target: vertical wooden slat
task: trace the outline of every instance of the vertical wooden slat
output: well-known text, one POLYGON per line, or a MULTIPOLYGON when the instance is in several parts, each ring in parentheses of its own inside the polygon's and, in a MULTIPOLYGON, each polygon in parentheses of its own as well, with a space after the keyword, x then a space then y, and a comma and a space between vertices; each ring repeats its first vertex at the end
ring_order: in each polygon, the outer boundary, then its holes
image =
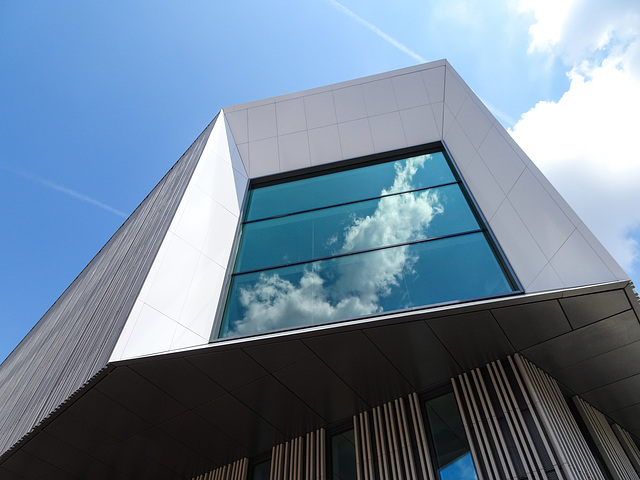
POLYGON ((377 407, 372 410, 373 415, 376 447, 378 469, 381 480, 389 480, 387 461, 385 451, 385 446, 383 434, 382 425, 380 414, 380 407, 377 407))
POLYGON ((354 439, 355 444, 356 464, 356 470, 357 480, 363 480, 364 474, 362 464, 360 443, 361 443, 360 439, 359 424, 359 419, 358 415, 354 415, 353 418, 354 439))
POLYGON ((562 478, 561 468, 553 452, 546 435, 541 425, 537 412, 533 406, 528 392, 523 383, 523 379, 521 378, 521 374, 515 364, 512 356, 508 356, 508 361, 521 393, 530 412, 538 433, 543 443, 545 450, 553 465, 555 471, 558 478, 562 478))
POLYGON ((491 401, 485 389, 482 388, 483 382, 481 370, 477 369, 471 371, 471 375, 480 403, 488 427, 496 449, 502 470, 506 474, 512 478, 516 477, 510 457, 507 450, 501 430, 491 404, 491 401))
POLYGON ((479 441, 481 448, 486 454, 486 466, 496 478, 501 478, 500 474, 493 455, 491 451, 486 432, 485 431, 484 426, 477 408, 477 405, 468 379, 468 375, 465 373, 460 376, 463 390, 468 403, 469 411, 473 413, 473 417, 475 420, 474 426, 478 431, 480 435, 479 441))
POLYGON ((512 405, 512 411, 514 412, 517 423, 520 427, 517 431, 522 431, 522 441, 528 461, 531 466, 535 478, 539 478, 544 471, 544 467, 529 433, 529 431, 517 403, 511 384, 508 379, 504 370, 502 363, 499 361, 493 363, 497 373, 503 380, 503 381, 507 395, 506 396, 507 401, 512 405), (529 445, 528 449, 525 445, 529 445))
POLYGON ((326 452, 325 454, 326 445, 325 430, 320 428, 321 448, 321 456, 319 461, 320 465, 320 469, 321 473, 320 480, 326 480, 326 452))
POLYGON ((373 459, 371 445, 370 427, 368 411, 363 413, 364 419, 364 428, 366 443, 366 454, 368 469, 368 476, 369 480, 374 480, 374 474, 373 459))
POLYGON ((474 426, 473 421, 473 417, 467 407, 468 403, 465 387, 459 376, 458 376, 458 381, 460 382, 459 389, 455 378, 451 379, 455 398, 458 405, 458 409, 461 415, 463 422, 463 424, 474 463, 478 466, 477 471, 478 479, 483 480, 484 476, 480 467, 482 465, 487 465, 486 456, 484 452, 483 447, 479 439, 479 435, 474 426), (480 449, 480 457, 476 451, 475 446, 474 435, 478 441, 478 445, 480 449), (464 412, 468 413, 469 420, 467 420, 467 416, 464 412), (484 463, 480 462, 484 459, 484 463))
POLYGON ((393 419, 390 419, 389 404, 384 404, 383 407, 385 421, 387 441, 389 453, 389 460, 391 468, 392 476, 393 480, 397 480, 401 478, 401 473, 398 469, 397 454, 392 433, 391 423, 393 419))

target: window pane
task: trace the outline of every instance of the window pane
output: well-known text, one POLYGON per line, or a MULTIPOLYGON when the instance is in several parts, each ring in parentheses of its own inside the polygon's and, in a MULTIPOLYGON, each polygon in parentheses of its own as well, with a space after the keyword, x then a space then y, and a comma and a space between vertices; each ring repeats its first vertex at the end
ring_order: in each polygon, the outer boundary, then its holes
POLYGON ((482 232, 407 245, 259 272, 236 275, 233 280, 220 336, 247 335, 267 331, 340 321, 390 311, 437 303, 491 296, 509 293, 512 289, 487 242, 482 232))
POLYGON ((221 337, 236 336, 340 321, 429 305, 509 294, 517 288, 496 256, 484 227, 479 221, 442 151, 253 189, 249 198, 220 333, 221 337))
POLYGON ((252 468, 251 475, 251 480, 270 480, 270 468, 271 464, 270 460, 266 460, 259 463, 254 464, 252 468))
POLYGON ((352 429, 348 431, 331 437, 331 449, 332 471, 332 476, 333 480, 357 480, 355 446, 354 433, 352 429))
POLYGON ((441 152, 401 160, 373 165, 365 167, 258 188, 251 191, 250 205, 247 212, 246 220, 249 221, 366 199, 380 196, 384 192, 393 193, 451 183, 456 181, 446 160, 441 152))
POLYGON ((404 243, 479 229, 478 224, 457 184, 442 187, 390 196, 377 199, 245 224, 235 271, 240 272, 290 264, 404 243))
POLYGON ((449 393, 426 402, 427 415, 436 455, 438 473, 442 480, 472 480, 477 479, 475 468, 470 453, 466 436, 453 393, 449 393))

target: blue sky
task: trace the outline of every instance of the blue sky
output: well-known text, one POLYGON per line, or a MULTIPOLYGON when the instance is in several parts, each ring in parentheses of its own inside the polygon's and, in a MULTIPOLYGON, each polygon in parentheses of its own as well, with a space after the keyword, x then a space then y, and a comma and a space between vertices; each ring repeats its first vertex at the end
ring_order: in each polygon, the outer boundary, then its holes
POLYGON ((640 104, 640 2, 629 0, 506 0, 502 1, 334 0, 210 2, 125 1, 95 2, 7 0, 0 3, 0 316, 0 360, 5 358, 218 112, 220 107, 306 89, 446 57, 545 173, 628 272, 640 285, 640 156, 637 144, 640 104))

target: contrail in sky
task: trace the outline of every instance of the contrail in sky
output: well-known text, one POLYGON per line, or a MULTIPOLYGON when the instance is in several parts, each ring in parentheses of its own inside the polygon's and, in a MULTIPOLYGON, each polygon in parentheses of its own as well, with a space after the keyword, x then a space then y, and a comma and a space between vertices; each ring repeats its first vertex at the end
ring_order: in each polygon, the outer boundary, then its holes
POLYGON ((326 0, 330 3, 337 9, 358 22, 377 35, 404 53, 405 53, 420 63, 426 63, 427 60, 390 36, 382 31, 377 27, 355 13, 335 0, 326 0))
MULTIPOLYGON (((426 59, 382 31, 377 27, 361 17, 335 0, 326 0, 330 3, 337 9, 351 18, 355 20, 380 37, 404 53, 405 53, 421 63, 427 63, 426 59)), ((507 124, 508 127, 513 127, 516 122, 513 118, 504 112, 483 101, 492 114, 507 124)))
POLYGON ((5 165, 0 165, 1 168, 14 174, 34 182, 50 189, 57 191, 86 203, 96 206, 109 212, 124 218, 128 218, 127 214, 99 201, 76 191, 37 176, 27 171, 5 165))

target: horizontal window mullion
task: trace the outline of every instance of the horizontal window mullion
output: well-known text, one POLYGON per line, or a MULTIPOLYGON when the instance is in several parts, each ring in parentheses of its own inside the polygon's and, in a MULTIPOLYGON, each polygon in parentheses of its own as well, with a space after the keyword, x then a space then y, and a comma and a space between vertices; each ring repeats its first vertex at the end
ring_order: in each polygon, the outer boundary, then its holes
POLYGON ((248 274, 274 270, 276 269, 295 266, 314 263, 324 261, 357 255, 377 251, 407 246, 451 238, 483 232, 486 230, 479 228, 476 229, 435 237, 426 238, 413 241, 360 250, 329 256, 315 258, 297 262, 285 263, 263 268, 234 272, 232 276, 238 276, 248 274))
POLYGON ((449 182, 428 187, 409 190, 371 197, 319 207, 272 216, 243 221, 243 225, 251 224, 280 218, 284 218, 316 211, 321 211, 343 206, 361 203, 374 200, 413 193, 436 189, 452 185, 459 185, 459 182, 449 182))

